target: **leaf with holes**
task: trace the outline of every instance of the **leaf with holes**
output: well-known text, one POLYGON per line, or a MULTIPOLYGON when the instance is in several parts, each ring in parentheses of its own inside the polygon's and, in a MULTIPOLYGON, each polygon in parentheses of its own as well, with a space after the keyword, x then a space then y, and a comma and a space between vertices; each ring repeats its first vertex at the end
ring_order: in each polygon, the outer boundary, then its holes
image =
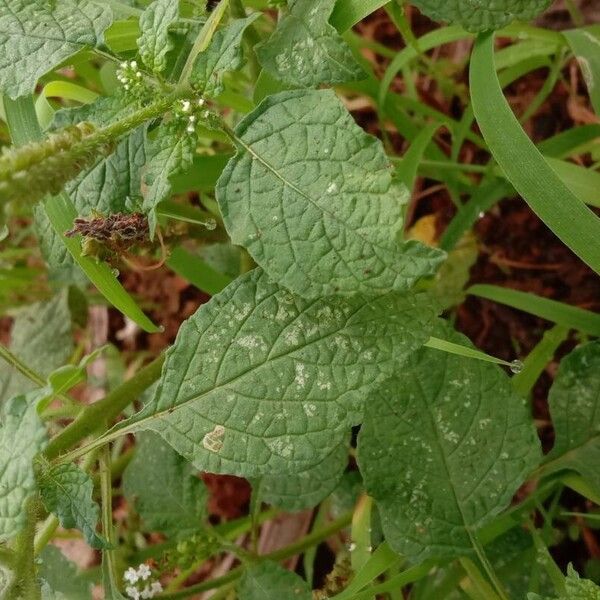
POLYGON ((351 49, 328 21, 335 4, 335 0, 290 0, 289 13, 282 19, 269 39, 264 43, 257 47, 257 56, 264 69, 277 79, 291 86, 304 87, 313 87, 323 83, 339 83, 364 79, 366 74, 353 57, 351 49))
POLYGON ((128 500, 135 504, 147 530, 163 532, 169 537, 179 535, 183 536, 190 535, 202 528, 206 515, 207 491, 203 483, 197 476, 197 471, 157 435, 151 432, 145 432, 139 436, 135 455, 123 474, 123 491, 128 500))
MULTIPOLYGON (((514 493, 540 461, 540 447, 528 408, 525 403, 512 389, 508 378, 496 365, 424 348, 412 355, 399 372, 398 377, 386 383, 366 406, 366 415, 358 440, 358 461, 368 492, 377 502, 386 539, 396 551, 417 562, 429 557, 452 557, 471 553, 473 537, 480 527, 508 505, 514 493)), ((464 336, 450 333, 450 327, 445 327, 446 336, 458 343, 469 344, 464 336)))
POLYGON ((399 243, 396 238, 402 227, 404 206, 408 198, 407 188, 394 182, 392 169, 379 140, 368 135, 358 126, 333 92, 303 90, 272 95, 239 124, 236 130, 238 152, 229 162, 218 182, 216 191, 224 222, 234 244, 242 245, 274 280, 296 293, 311 298, 330 294, 377 293, 408 289, 420 278, 432 274, 445 256, 443 252, 414 241, 399 243))
POLYGON ((0 0, 0 45, 3 49, 3 56, 0 62, 0 89, 12 98, 31 93, 40 77, 69 57, 84 48, 97 46, 101 41, 104 30, 110 25, 112 18, 110 8, 99 3, 86 0, 55 0, 53 3, 27 0, 0 0))
POLYGON ((301 473, 316 465, 343 442, 351 425, 360 421, 365 400, 405 357, 427 341, 436 310, 428 296, 421 294, 402 295, 391 293, 375 298, 358 295, 346 298, 332 297, 309 301, 296 297, 270 281, 262 270, 258 269, 241 277, 204 305, 181 326, 175 344, 168 352, 160 383, 152 400, 137 414, 115 427, 113 435, 149 429, 156 431, 179 453, 201 470, 251 477, 280 473, 301 473))
POLYGON ((412 4, 418 7, 421 11, 434 20, 445 21, 458 24, 470 31, 476 32, 499 29, 516 19, 523 20, 533 19, 550 6, 553 0, 411 0, 412 4))

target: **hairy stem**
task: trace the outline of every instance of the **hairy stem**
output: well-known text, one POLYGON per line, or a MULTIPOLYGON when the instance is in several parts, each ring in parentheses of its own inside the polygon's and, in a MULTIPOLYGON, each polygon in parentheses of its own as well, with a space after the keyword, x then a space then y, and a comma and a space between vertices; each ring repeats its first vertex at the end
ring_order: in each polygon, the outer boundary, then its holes
POLYGON ((25 364, 15 355, 2 345, 0 345, 0 357, 22 374, 36 384, 37 386, 42 387, 46 385, 46 382, 43 377, 30 368, 25 364))
POLYGON ((104 424, 104 429, 115 418, 144 391, 154 383, 160 376, 165 355, 161 355, 139 371, 130 379, 123 383, 102 399, 86 408, 77 418, 49 443, 45 451, 46 458, 50 460, 57 458, 61 453, 73 447, 84 438, 93 433, 104 424))
POLYGON ((34 550, 34 541, 39 508, 38 498, 32 498, 27 501, 26 512, 26 521, 24 529, 18 534, 15 544, 15 557, 13 565, 13 579, 6 593, 7 600, 41 600, 41 590, 35 573, 34 550))

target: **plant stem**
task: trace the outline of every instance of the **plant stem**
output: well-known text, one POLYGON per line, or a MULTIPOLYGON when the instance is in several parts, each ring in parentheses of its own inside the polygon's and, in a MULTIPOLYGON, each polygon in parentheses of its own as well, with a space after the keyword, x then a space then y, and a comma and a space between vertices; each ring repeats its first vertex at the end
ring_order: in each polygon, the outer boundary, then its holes
MULTIPOLYGON (((350 524, 352 519, 352 513, 348 513, 324 527, 309 534, 296 542, 285 547, 260 557, 261 560, 279 561, 294 556, 315 545, 316 545, 342 530, 350 524)), ((161 600, 174 600, 180 598, 186 598, 207 590, 219 588, 231 583, 241 577, 243 571, 243 567, 236 567, 224 576, 197 584, 180 591, 169 594, 160 595, 161 600)))
POLYGON ((494 587, 496 593, 501 600, 509 600, 508 596, 505 591, 502 583, 498 577, 486 554, 484 549, 480 542, 474 533, 468 530, 468 534, 473 548, 480 562, 494 587))
POLYGON ((109 549, 102 550, 102 566, 104 590, 107 598, 111 597, 110 594, 118 591, 119 587, 114 548, 115 547, 114 530, 112 519, 112 484, 110 464, 110 452, 108 447, 105 447, 100 454, 100 480, 102 508, 102 522, 103 534, 109 545, 109 549))
POLYGON ((14 578, 4 597, 8 600, 41 600, 41 592, 35 572, 34 551, 34 541, 39 508, 38 500, 34 497, 29 499, 26 506, 26 522, 24 528, 16 538, 15 547, 15 557, 13 571, 14 578))
POLYGON ((116 388, 101 400, 84 409, 78 417, 48 444, 44 454, 48 460, 55 459, 63 452, 73 447, 84 438, 97 430, 102 423, 109 423, 115 418, 144 391, 154 383, 160 376, 165 355, 160 355, 131 378, 116 388))
POLYGON ((46 381, 37 373, 24 364, 21 360, 2 345, 0 345, 0 357, 29 379, 34 382, 37 386, 42 387, 46 385, 46 381))

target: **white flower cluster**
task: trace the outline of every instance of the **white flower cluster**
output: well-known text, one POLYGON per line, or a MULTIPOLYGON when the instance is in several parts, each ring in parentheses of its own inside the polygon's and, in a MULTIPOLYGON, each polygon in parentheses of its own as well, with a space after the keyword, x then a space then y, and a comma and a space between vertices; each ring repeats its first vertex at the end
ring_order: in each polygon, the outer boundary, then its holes
POLYGON ((138 64, 136 60, 122 62, 116 72, 116 76, 119 82, 123 84, 123 87, 127 92, 143 84, 142 77, 142 73, 138 68, 138 64))
MULTIPOLYGON (((186 131, 189 133, 194 133, 196 128, 197 114, 196 115, 197 110, 203 107, 205 103, 205 99, 199 98, 194 105, 191 100, 180 100, 180 113, 187 119, 187 123, 186 131)), ((204 111, 202 115, 205 119, 210 114, 209 111, 204 111)))
POLYGON ((161 583, 157 581, 149 581, 152 574, 151 569, 143 563, 136 569, 129 567, 122 577, 127 585, 125 591, 128 597, 132 600, 144 600, 152 598, 157 594, 160 594, 163 590, 161 583))

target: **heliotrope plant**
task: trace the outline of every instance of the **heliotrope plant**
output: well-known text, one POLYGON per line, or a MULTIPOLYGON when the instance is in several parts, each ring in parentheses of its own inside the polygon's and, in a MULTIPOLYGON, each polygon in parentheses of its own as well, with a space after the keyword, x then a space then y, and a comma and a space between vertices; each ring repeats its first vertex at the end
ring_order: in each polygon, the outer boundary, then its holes
MULTIPOLYGON (((571 569, 565 578, 548 552, 553 524, 537 529, 531 514, 569 485, 594 501, 599 497, 600 355, 598 315, 531 296, 531 311, 558 324, 525 361, 508 363, 479 352, 440 315, 461 301, 470 263, 457 244, 480 213, 514 188, 565 243, 596 272, 600 270, 600 226, 577 167, 561 159, 599 134, 588 128, 536 149, 501 95, 503 86, 552 57, 558 69, 575 53, 583 69, 597 111, 600 37, 594 28, 555 33, 524 24, 547 8, 551 0, 416 0, 412 3, 429 17, 451 24, 416 40, 398 1, 358 0, 221 1, 210 7, 197 1, 0 0, 1 82, 4 118, 12 144, 0 156, 0 225, 9 245, 19 246, 24 222, 10 217, 31 214, 54 294, 19 310, 15 317, 10 348, 0 347, 0 560, 4 598, 91 598, 90 584, 101 584, 106 598, 184 598, 217 587, 220 599, 400 598, 404 587, 414 599, 600 598, 600 588, 571 569), (86 407, 75 401, 71 389, 85 381, 87 365, 115 350, 103 347, 89 356, 73 345, 74 331, 83 329, 89 282, 134 325, 150 333, 159 330, 119 282, 116 267, 153 268, 164 263, 213 297, 181 325, 174 345, 125 381, 109 383, 106 397, 86 407), (412 105, 408 120, 402 96, 388 90, 395 75, 442 43, 473 38, 470 105, 460 123, 412 105), (405 233, 406 211, 418 169, 426 157, 437 162, 452 196, 472 193, 436 248, 405 233), (267 555, 233 542, 241 533, 255 532, 274 510, 294 511, 320 506, 313 531, 296 543, 267 555), (548 399, 556 437, 551 453, 543 456, 527 398, 540 372, 571 328, 585 341, 563 360, 548 399), (374 75, 351 26, 384 6, 408 44, 394 56, 381 83, 374 75), (206 491, 197 471, 245 476, 254 489, 250 516, 233 523, 209 524, 206 491), (355 122, 344 99, 357 92, 367 95, 413 145, 400 161, 355 122), (102 552, 102 571, 80 572, 50 543, 59 528, 78 530, 89 546, 102 552), (312 595, 314 546, 348 528, 347 550, 341 549, 327 583, 312 595), (464 139, 473 139, 493 156, 480 184, 452 169, 464 139), (241 564, 220 578, 186 586, 187 577, 221 552, 233 552, 241 564), (132 517, 114 528, 112 493, 118 481, 132 517), (495 73, 493 29, 517 40, 495 73), (282 568, 278 560, 304 553, 305 579, 282 568), (442 125, 453 135, 451 160, 431 140, 442 125), (201 191, 201 205, 186 202, 183 193, 201 191), (147 546, 148 532, 160 533, 165 542, 147 546), (125 435, 135 434, 135 447, 125 449, 125 435), (347 470, 350 452, 359 470, 347 470), (476 118, 483 138, 470 127, 476 118)), ((498 300, 527 310, 527 298, 509 294, 498 300)), ((24 296, 17 279, 15 295, 1 294, 2 306, 24 296)))

